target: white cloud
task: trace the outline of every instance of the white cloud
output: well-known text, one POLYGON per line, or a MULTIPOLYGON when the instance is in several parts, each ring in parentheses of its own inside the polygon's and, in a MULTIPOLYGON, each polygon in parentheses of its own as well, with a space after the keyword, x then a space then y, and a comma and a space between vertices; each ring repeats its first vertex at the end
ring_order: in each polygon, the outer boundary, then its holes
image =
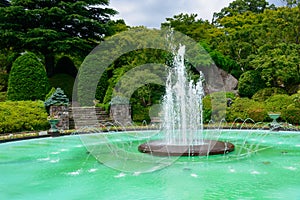
POLYGON ((194 13, 198 14, 198 17, 204 19, 211 21, 214 12, 218 12, 224 7, 230 5, 228 4, 234 0, 175 0, 177 1, 171 0, 115 0, 111 0, 109 5, 120 13, 114 18, 120 19, 124 19, 127 25, 132 26, 136 26, 143 25, 143 26, 159 28, 161 23, 166 21, 165 19, 181 13, 194 13))
MULTIPOLYGON (((167 17, 168 18, 172 17, 181 13, 187 13, 189 14, 194 13, 198 15, 198 18, 211 21, 213 16, 213 12, 219 12, 223 8, 228 6, 230 2, 232 2, 235 0, 110 0, 110 6, 120 13, 113 18, 116 19, 124 19, 127 25, 132 26, 138 26, 142 25, 151 28, 159 28, 161 23, 165 22, 167 17)), ((277 4, 282 0, 269 0, 273 3, 277 4)))

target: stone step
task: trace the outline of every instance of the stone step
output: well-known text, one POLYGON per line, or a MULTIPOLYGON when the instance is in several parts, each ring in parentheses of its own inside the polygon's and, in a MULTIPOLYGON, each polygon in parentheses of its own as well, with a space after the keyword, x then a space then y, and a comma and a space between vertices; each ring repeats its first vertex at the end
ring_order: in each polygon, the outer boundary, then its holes
POLYGON ((70 107, 69 112, 70 114, 70 118, 69 122, 71 130, 73 128, 75 128, 76 129, 89 126, 95 127, 99 127, 102 124, 104 124, 112 121, 109 116, 107 112, 102 108, 88 107, 70 107), (76 125, 75 123, 76 120, 76 125))

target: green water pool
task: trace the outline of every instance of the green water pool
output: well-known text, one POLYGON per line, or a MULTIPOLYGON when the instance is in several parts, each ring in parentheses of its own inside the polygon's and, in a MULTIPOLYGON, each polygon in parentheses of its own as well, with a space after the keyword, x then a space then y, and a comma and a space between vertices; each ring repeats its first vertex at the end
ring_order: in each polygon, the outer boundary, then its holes
MULTIPOLYGON (((100 162, 87 151, 85 143, 80 135, 5 143, 0 145, 0 199, 73 199, 102 199, 135 200, 158 199, 164 200, 209 199, 300 199, 300 132, 267 132, 263 134, 253 131, 224 131, 219 139, 231 141, 238 147, 232 155, 221 155, 197 158, 182 157, 177 159, 171 164, 148 173, 135 172, 132 164, 132 171, 123 171, 100 162), (240 150, 239 146, 256 150, 251 153, 240 150)), ((131 141, 129 147, 121 143, 129 137, 123 138, 124 133, 117 133, 113 135, 121 137, 113 143, 127 149, 134 154, 138 154, 136 147, 141 141, 131 141)), ((130 164, 130 158, 126 162, 130 164)))

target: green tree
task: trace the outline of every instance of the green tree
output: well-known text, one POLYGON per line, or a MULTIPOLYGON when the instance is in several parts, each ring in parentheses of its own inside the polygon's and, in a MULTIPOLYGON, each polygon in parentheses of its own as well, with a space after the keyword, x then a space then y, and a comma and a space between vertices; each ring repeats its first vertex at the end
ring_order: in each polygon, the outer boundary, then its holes
POLYGON ((208 30, 214 28, 207 20, 199 19, 197 19, 197 14, 185 14, 181 13, 181 14, 173 16, 173 18, 166 18, 166 22, 162 23, 161 26, 163 28, 169 27, 174 28, 174 30, 178 31, 192 38, 197 41, 201 41, 206 39, 208 38, 210 33, 208 30))
POLYGON ((31 53, 25 53, 25 54, 16 59, 16 60, 13 64, 12 69, 9 76, 8 85, 7 99, 16 101, 25 100, 44 100, 46 96, 50 89, 50 87, 44 66, 43 65, 35 54, 31 53))
POLYGON ((288 7, 300 6, 300 0, 282 0, 280 1, 285 2, 288 7))
POLYGON ((272 87, 277 87, 288 88, 294 85, 298 85, 300 82, 300 57, 299 59, 300 46, 296 44, 281 43, 273 47, 274 46, 265 45, 258 49, 258 53, 250 63, 252 67, 261 73, 261 76, 267 86, 272 87))
POLYGON ((22 52, 27 50, 44 55, 46 68, 49 77, 53 74, 55 62, 55 55, 61 53, 67 53, 79 56, 85 56, 100 41, 110 32, 108 22, 110 21, 110 17, 117 13, 115 10, 104 7, 109 4, 109 0, 63 1, 59 1, 49 0, 45 1, 31 0, 24 1, 22 0, 11 0, 11 7, 0 7, 0 39, 1 41, 0 48, 11 49, 18 52, 22 52))
POLYGON ((263 13, 265 9, 275 9, 275 5, 273 4, 269 6, 269 3, 265 0, 236 0, 231 3, 230 3, 228 7, 223 8, 219 13, 214 13, 213 18, 213 22, 215 23, 220 19, 227 17, 233 16, 247 12, 259 13, 263 13))
POLYGON ((265 87, 265 85, 263 81, 259 72, 254 70, 250 70, 252 71, 248 71, 242 74, 239 80, 238 89, 239 94, 243 97, 247 97, 251 98, 256 92, 265 87))
POLYGON ((220 51, 211 49, 205 42, 200 42, 201 46, 207 51, 212 59, 216 65, 216 66, 233 75, 234 77, 239 78, 242 73, 240 67, 235 60, 232 59, 228 56, 223 55, 220 51))
POLYGON ((109 28, 110 32, 109 35, 114 35, 123 31, 125 31, 129 29, 129 28, 126 24, 124 20, 120 19, 118 20, 110 20, 108 24, 110 28, 110 30, 109 28))
MULTIPOLYGON (((296 55, 299 55, 298 47, 300 35, 300 13, 298 7, 291 8, 285 7, 281 7, 274 10, 265 9, 263 13, 259 13, 247 12, 222 18, 218 21, 222 28, 218 28, 224 32, 213 39, 210 44, 213 48, 228 56, 239 64, 242 71, 257 69, 258 65, 257 60, 262 59, 261 56, 268 60, 272 60, 275 54, 281 54, 281 56, 286 55, 286 59, 274 63, 273 68, 282 68, 284 67, 293 65, 293 71, 296 72, 296 78, 298 73, 298 72, 294 70, 299 63, 296 55), (285 62, 285 64, 280 66, 276 66, 281 62, 285 62), (256 65, 251 61, 256 60, 256 65), (288 52, 293 52, 290 56, 288 52)), ((292 68, 287 68, 290 77, 292 75, 289 70, 292 68)), ((274 69, 274 71, 282 73, 275 69, 274 69)), ((296 84, 294 80, 292 84, 296 84)), ((270 86, 275 84, 271 83, 270 86)))
POLYGON ((275 87, 266 87, 268 88, 264 88, 255 93, 252 97, 253 100, 263 102, 272 96, 278 94, 287 94, 287 93, 284 89, 275 87))
POLYGON ((6 0, 0 0, 0 7, 5 7, 10 6, 10 2, 6 0))

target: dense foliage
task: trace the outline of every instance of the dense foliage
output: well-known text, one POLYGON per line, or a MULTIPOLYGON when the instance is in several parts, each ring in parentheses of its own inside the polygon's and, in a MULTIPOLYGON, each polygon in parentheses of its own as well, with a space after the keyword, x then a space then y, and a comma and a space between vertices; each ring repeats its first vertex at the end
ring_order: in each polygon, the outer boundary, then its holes
POLYGON ((72 99, 73 90, 75 79, 75 78, 70 75, 66 74, 56 74, 50 78, 49 79, 49 80, 51 87, 57 88, 61 88, 70 100, 72 99))
POLYGON ((256 122, 272 121, 271 120, 268 115, 268 113, 281 113, 279 121, 294 124, 300 124, 300 118, 299 114, 300 110, 300 92, 291 96, 284 94, 274 94, 270 96, 264 101, 256 101, 251 99, 245 98, 238 98, 234 100, 232 105, 227 108, 226 121, 232 122, 237 119, 241 119, 246 120, 244 119, 250 118, 256 122))
POLYGON ((31 53, 25 53, 16 60, 13 64, 12 69, 9 76, 8 88, 7 97, 8 100, 18 101, 23 100, 44 100, 47 93, 49 92, 50 88, 49 82, 46 73, 45 69, 43 65, 39 60, 35 54, 31 53))
POLYGON ((264 101, 268 99, 270 97, 276 94, 286 94, 287 92, 281 88, 272 87, 270 88, 265 88, 258 91, 252 96, 252 99, 256 101, 264 101))
POLYGON ((218 13, 214 13, 213 20, 214 23, 218 23, 218 21, 225 17, 228 17, 233 16, 247 12, 259 13, 263 13, 265 9, 275 9, 275 5, 273 4, 269 6, 269 3, 265 0, 238 0, 231 2, 228 7, 222 8, 220 12, 218 13))
MULTIPOLYGON (((102 75, 99 79, 94 97, 83 102, 84 105, 92 105, 93 101, 108 109, 113 96, 122 93, 121 89, 125 87, 129 90, 122 95, 129 97, 134 121, 150 120, 149 113, 152 106, 159 103, 164 92, 164 84, 157 84, 160 80, 155 74, 163 74, 162 69, 158 65, 150 67, 141 67, 150 63, 172 66, 172 56, 169 52, 156 48, 146 48, 155 43, 163 43, 156 41, 156 32, 142 27, 128 27, 123 20, 112 21, 110 17, 116 14, 115 10, 108 8, 109 0, 60 1, 15 0, 0 2, 0 101, 7 99, 15 100, 32 99, 43 99, 50 89, 44 78, 44 71, 32 72, 33 66, 45 66, 52 87, 61 87, 71 100, 74 81, 83 58, 98 44, 110 36, 115 37, 115 34, 128 30, 125 34, 118 34, 114 48, 106 52, 101 51, 103 59, 99 61, 99 56, 94 50, 82 64, 98 66, 91 71, 81 74, 88 80, 100 70, 102 75), (25 62, 16 60, 19 54, 29 50, 39 57, 43 64, 36 57, 29 62, 25 62), (131 48, 135 41, 141 41, 137 47, 127 52, 122 50, 131 48), (149 78, 154 82, 146 82, 149 78), (40 90, 35 89, 45 87, 40 90)), ((226 120, 231 121, 237 118, 251 118, 256 121, 269 121, 268 112, 281 112, 280 120, 299 125, 299 96, 297 92, 300 88, 300 0, 282 0, 287 6, 279 7, 272 6, 265 0, 235 0, 215 14, 212 22, 198 18, 198 14, 186 14, 182 13, 168 18, 161 24, 162 28, 170 27, 184 34, 193 39, 203 47, 217 66, 238 79, 238 98, 230 97, 233 103, 227 107, 225 115, 224 110, 225 102, 214 103, 219 94, 215 97, 212 93, 204 98, 204 121, 221 120, 226 115, 226 120)), ((193 71, 194 67, 212 65, 211 60, 196 58, 193 66, 188 59, 186 63, 187 67, 192 74, 192 80, 200 76, 193 71)), ((84 86, 84 81, 78 88, 78 99, 85 98, 87 93, 91 93, 84 86)))
MULTIPOLYGON (((264 0, 255 1, 251 0, 235 0, 227 7, 222 9, 221 12, 215 14, 213 26, 204 26, 202 19, 195 19, 196 15, 177 15, 172 18, 168 18, 166 23, 162 23, 162 27, 168 25, 177 30, 183 32, 202 44, 207 43, 212 50, 221 54, 218 58, 227 57, 231 59, 236 63, 237 67, 235 67, 239 72, 233 75, 237 78, 244 72, 251 70, 258 71, 266 87, 281 87, 290 93, 296 93, 295 86, 300 84, 299 50, 300 30, 300 5, 299 1, 287 1, 288 6, 276 8, 274 5, 270 5, 264 0), (191 33, 191 27, 195 27, 196 31, 191 33)), ((227 70, 231 64, 227 62, 221 61, 212 56, 219 67, 232 74, 232 70, 227 70)))
POLYGON ((250 70, 242 74, 240 78, 239 79, 238 89, 239 95, 243 97, 247 97, 251 98, 256 92, 265 87, 265 84, 261 78, 261 76, 259 72, 254 70, 250 70))
POLYGON ((16 52, 20 52, 28 50, 42 54, 45 59, 45 63, 48 75, 52 76, 54 69, 55 55, 61 53, 67 53, 81 57, 87 55, 103 37, 110 34, 109 25, 110 17, 117 13, 115 10, 106 7, 110 2, 106 0, 64 1, 64 0, 55 1, 21 0, 11 0, 11 6, 4 7, 0 7, 0 38, 1 42, 0 49, 12 49, 16 52))
POLYGON ((46 130, 50 128, 49 124, 47 120, 47 113, 45 109, 44 105, 42 101, 15 101, 17 102, 10 101, 5 102, 0 102, 0 133, 6 133, 26 131, 46 130))
POLYGON ((67 74, 73 77, 74 78, 76 78, 78 70, 77 69, 75 65, 69 57, 65 56, 62 56, 57 62, 55 67, 54 74, 67 74))

